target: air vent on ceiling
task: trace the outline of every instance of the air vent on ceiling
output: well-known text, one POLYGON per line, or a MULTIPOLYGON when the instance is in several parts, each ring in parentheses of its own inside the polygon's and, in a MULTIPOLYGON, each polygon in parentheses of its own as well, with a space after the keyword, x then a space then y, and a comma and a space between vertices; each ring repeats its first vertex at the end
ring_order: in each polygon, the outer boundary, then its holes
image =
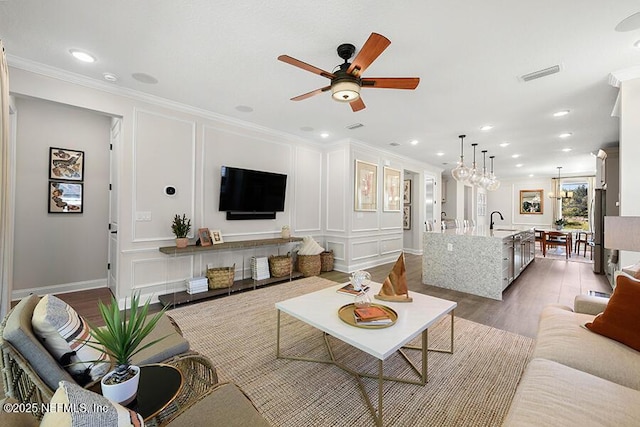
POLYGON ((559 64, 554 66, 527 74, 521 76, 520 79, 526 82, 544 77, 560 72, 560 68, 559 64))
POLYGON ((396 142, 392 142, 388 145, 395 146, 393 147, 398 146, 400 145, 400 144, 396 142))
POLYGON ((347 129, 353 130, 364 126, 364 125, 360 123, 357 123, 353 124, 346 126, 347 129))

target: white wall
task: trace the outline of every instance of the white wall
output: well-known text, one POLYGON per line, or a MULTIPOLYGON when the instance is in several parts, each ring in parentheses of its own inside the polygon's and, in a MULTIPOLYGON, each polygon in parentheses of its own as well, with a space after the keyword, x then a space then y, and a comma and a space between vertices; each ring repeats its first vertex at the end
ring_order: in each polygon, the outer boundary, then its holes
MULTIPOLYGON (((186 278, 203 274, 207 264, 236 265, 237 279, 249 270, 249 258, 253 255, 267 255, 292 248, 267 248, 223 252, 207 252, 196 256, 169 257, 159 252, 158 247, 175 245, 169 227, 173 215, 185 213, 192 221, 193 233, 199 228, 221 229, 224 241, 243 240, 278 236, 283 225, 290 225, 293 236, 312 235, 334 253, 336 269, 350 271, 394 260, 403 248, 401 213, 382 211, 383 165, 402 170, 419 171, 416 176, 422 181, 426 170, 439 177, 441 169, 409 160, 355 141, 344 141, 331 145, 321 145, 252 124, 140 94, 115 94, 112 86, 88 82, 79 77, 67 81, 16 68, 11 68, 11 93, 63 103, 122 119, 121 145, 116 147, 118 170, 119 251, 117 257, 118 296, 121 300, 136 289, 147 295, 158 295, 179 289, 186 278), (217 209, 221 164, 288 174, 285 212, 278 213, 275 220, 227 221, 224 214, 217 209), (378 165, 378 208, 376 212, 354 212, 354 159, 368 161, 378 165), (175 185, 178 193, 169 198, 162 192, 166 185, 175 185), (138 220, 138 213, 144 213, 150 220, 138 220)), ((424 190, 420 188, 416 193, 418 206, 424 204, 424 190)), ((420 238, 410 243, 417 250, 421 250, 420 238)), ((424 220, 419 212, 415 217, 419 224, 424 220)), ((105 138, 109 136, 107 119, 105 138)))
MULTIPOLYGON (((620 171, 620 216, 640 216, 640 187, 638 183, 638 159, 640 159, 640 110, 640 79, 622 81, 621 86, 620 149, 619 153, 620 171)), ((619 265, 624 266, 637 262, 639 257, 637 252, 621 251, 619 265)))
POLYGON ((500 211, 503 215, 504 221, 499 220, 498 216, 494 214, 494 220, 497 225, 503 224, 507 225, 511 224, 521 226, 544 227, 551 228, 553 221, 553 201, 546 196, 551 190, 551 178, 530 178, 525 180, 501 180, 501 185, 496 191, 488 192, 487 199, 487 221, 490 221, 489 214, 493 211, 500 211), (543 190, 543 214, 520 214, 519 199, 521 190, 543 190))
POLYGON ((16 169, 15 236, 13 269, 14 273, 13 288, 22 295, 26 295, 35 288, 64 285, 69 289, 105 286, 107 261, 109 158, 109 139, 110 117, 93 112, 61 104, 29 98, 16 98, 17 117, 16 134, 19 141, 16 147, 16 169), (83 213, 48 213, 49 147, 64 148, 85 151, 83 213))

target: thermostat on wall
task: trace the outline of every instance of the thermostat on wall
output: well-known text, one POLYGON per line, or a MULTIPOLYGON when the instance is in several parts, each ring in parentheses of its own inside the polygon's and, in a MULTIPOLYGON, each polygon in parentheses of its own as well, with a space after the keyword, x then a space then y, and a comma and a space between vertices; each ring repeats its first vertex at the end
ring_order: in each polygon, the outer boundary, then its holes
POLYGON ((164 187, 164 194, 167 196, 171 197, 175 196, 177 191, 175 187, 170 185, 164 187))

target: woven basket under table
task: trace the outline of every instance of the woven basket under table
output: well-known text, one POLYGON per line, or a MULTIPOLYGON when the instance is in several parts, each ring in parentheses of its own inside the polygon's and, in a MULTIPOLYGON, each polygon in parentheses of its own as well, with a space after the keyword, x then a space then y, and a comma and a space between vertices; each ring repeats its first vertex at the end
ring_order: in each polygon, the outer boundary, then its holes
POLYGON ((321 271, 324 272, 328 272, 333 270, 334 266, 334 257, 333 250, 329 250, 331 251, 325 251, 320 254, 321 260, 321 271))
POLYGON ((320 254, 316 255, 297 255, 297 268, 299 272, 303 274, 304 277, 307 277, 319 275, 321 271, 321 258, 320 254))
POLYGON ((208 288, 213 289, 227 288, 232 286, 233 284, 235 272, 235 264, 230 267, 225 267, 207 268, 208 288))
POLYGON ((292 271, 292 261, 291 256, 287 255, 281 255, 277 256, 273 255, 268 258, 270 273, 271 277, 285 277, 290 275, 292 271))

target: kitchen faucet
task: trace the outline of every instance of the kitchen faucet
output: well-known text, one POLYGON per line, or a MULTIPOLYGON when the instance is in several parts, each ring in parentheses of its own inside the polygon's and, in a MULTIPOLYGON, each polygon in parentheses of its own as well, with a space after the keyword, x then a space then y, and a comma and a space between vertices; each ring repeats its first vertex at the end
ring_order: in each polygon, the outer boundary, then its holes
POLYGON ((504 221, 503 215, 498 211, 492 211, 490 215, 490 230, 493 230, 494 226, 493 216, 496 212, 500 217, 500 219, 504 221))

